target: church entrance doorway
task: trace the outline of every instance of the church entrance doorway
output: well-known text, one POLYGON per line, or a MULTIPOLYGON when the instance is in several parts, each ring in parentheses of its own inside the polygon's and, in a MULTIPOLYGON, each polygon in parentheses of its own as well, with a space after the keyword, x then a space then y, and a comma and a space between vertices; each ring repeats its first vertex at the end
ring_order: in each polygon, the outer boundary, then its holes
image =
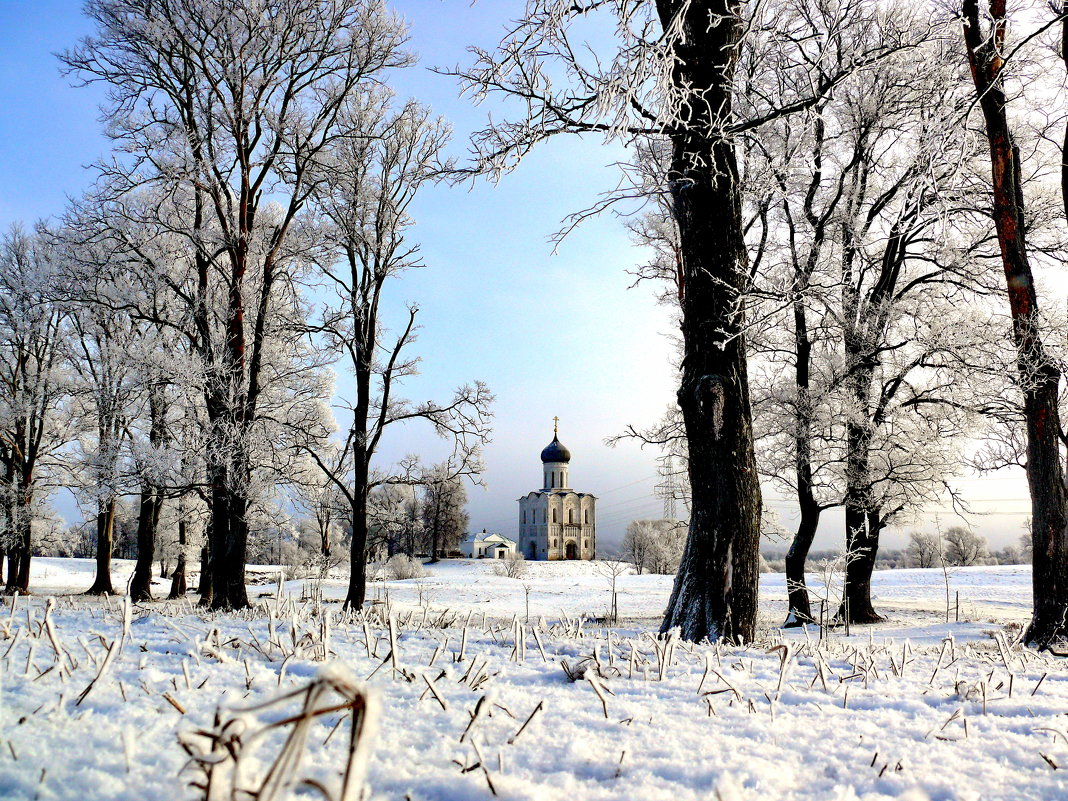
POLYGON ((530 553, 529 560, 537 560, 537 549, 536 542, 532 541, 529 546, 530 553))
POLYGON ((574 560, 578 559, 578 555, 576 543, 573 541, 566 542, 565 551, 565 558, 568 560, 574 560))

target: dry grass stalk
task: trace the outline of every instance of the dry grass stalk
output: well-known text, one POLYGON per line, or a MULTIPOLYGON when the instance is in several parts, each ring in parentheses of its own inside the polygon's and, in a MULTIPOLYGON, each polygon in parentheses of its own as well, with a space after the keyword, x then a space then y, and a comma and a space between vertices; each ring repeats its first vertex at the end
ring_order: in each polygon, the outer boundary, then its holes
POLYGON ((530 715, 511 738, 507 742, 509 745, 514 744, 519 737, 532 721, 539 711, 543 709, 544 705, 544 701, 539 701, 530 715))
POLYGON ((435 699, 439 704, 444 712, 448 710, 448 705, 437 689, 434 683, 426 674, 422 674, 423 679, 435 699))
POLYGON ((79 706, 105 674, 111 664, 118 649, 119 644, 117 641, 111 643, 95 677, 86 687, 78 697, 74 706, 79 706))
POLYGON ((252 797, 259 801, 279 801, 289 797, 301 786, 313 787, 328 801, 355 801, 359 797, 377 714, 375 701, 349 673, 337 665, 322 669, 317 678, 305 686, 254 706, 233 710, 236 714, 225 719, 217 710, 213 727, 182 734, 178 740, 190 758, 186 767, 195 774, 191 786, 198 790, 203 801, 233 801, 252 797), (340 786, 335 792, 316 779, 302 776, 300 770, 308 737, 314 724, 322 718, 339 713, 349 717, 350 727, 340 786), (271 733, 287 730, 286 739, 263 776, 250 775, 258 761, 255 757, 271 733), (298 712, 254 729, 250 729, 249 714, 273 712, 295 700, 302 702, 298 712))
POLYGON ((182 715, 186 714, 186 710, 183 705, 182 705, 168 693, 164 692, 162 695, 163 698, 182 715))
POLYGON ((602 710, 605 718, 608 719, 607 698, 605 694, 606 689, 601 683, 595 671, 587 671, 584 677, 591 687, 597 696, 602 706, 602 710))

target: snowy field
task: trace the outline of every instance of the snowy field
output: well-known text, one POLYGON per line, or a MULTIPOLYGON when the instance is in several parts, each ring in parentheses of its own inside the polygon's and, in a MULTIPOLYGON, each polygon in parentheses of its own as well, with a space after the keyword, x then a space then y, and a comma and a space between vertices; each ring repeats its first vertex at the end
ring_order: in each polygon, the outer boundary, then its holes
MULTIPOLYGON (((960 596, 960 622, 946 623, 946 584, 941 570, 877 571, 873 591, 885 624, 829 632, 778 630, 786 609, 784 577, 763 575, 761 640, 746 647, 692 646, 653 638, 671 586, 671 577, 629 575, 618 578, 619 625, 609 628, 601 621, 610 604, 609 580, 590 563, 531 564, 521 581, 494 575, 492 562, 451 561, 433 565, 424 579, 373 583, 371 612, 359 619, 341 615, 344 580, 275 582, 267 568, 249 588, 258 608, 244 615, 205 615, 188 601, 152 603, 130 609, 122 599, 89 599, 77 594, 91 584, 91 561, 37 559, 32 580, 38 595, 9 602, 0 614, 0 799, 195 799, 211 770, 211 798, 251 798, 230 792, 232 783, 272 796, 273 778, 307 779, 295 797, 338 799, 349 748, 350 716, 331 693, 312 699, 325 714, 305 719, 295 713, 306 694, 261 707, 277 697, 326 682, 368 698, 378 726, 360 739, 357 754, 370 753, 361 786, 346 799, 671 799, 963 799, 1058 799, 1068 797, 1068 667, 1063 659, 1036 655, 1013 644, 1030 606, 1030 570, 1017 566, 952 569, 949 578, 951 602, 960 596), (288 736, 286 770, 271 769, 288 736)), ((133 565, 117 562, 114 584, 124 586, 133 565)))

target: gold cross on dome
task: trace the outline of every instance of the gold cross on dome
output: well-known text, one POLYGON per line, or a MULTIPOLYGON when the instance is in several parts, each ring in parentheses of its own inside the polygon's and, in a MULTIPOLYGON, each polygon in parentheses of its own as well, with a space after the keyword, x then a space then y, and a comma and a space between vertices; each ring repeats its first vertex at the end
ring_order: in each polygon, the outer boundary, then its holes
POLYGON ((558 423, 560 418, 558 416, 554 416, 553 421, 554 419, 554 436, 558 435, 558 423))

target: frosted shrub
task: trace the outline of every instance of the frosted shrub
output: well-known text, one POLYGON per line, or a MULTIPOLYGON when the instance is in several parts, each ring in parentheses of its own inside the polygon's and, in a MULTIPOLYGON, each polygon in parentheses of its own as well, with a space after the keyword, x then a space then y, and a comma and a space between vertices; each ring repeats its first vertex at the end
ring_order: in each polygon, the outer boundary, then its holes
POLYGON ((527 572, 527 567, 525 557, 520 553, 511 553, 506 555, 503 559, 497 560, 494 565, 494 571, 496 575, 516 579, 523 578, 527 572))
POLYGON ((426 577, 427 573, 421 561, 403 554, 396 554, 388 559, 386 566, 386 576, 392 580, 402 580, 426 577))

